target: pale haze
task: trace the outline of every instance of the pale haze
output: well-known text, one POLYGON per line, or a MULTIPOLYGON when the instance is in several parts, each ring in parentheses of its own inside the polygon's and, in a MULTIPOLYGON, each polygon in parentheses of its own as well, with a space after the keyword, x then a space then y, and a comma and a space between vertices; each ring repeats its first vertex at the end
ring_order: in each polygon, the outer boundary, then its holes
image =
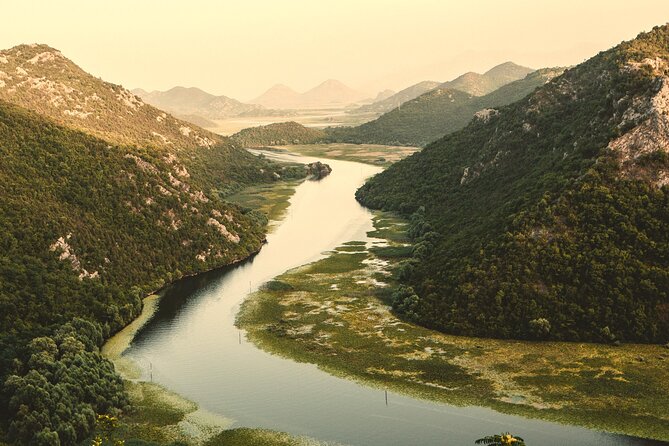
POLYGON ((496 1, 460 2, 423 0, 339 1, 218 1, 192 0, 187 2, 116 0, 112 1, 7 1, 2 7, 3 24, 0 33, 0 48, 8 48, 21 43, 45 43, 56 48, 94 75, 129 88, 168 89, 176 85, 196 86, 215 94, 222 94, 248 101, 277 82, 302 92, 327 79, 333 78, 371 94, 386 88, 398 90, 421 80, 447 81, 466 71, 482 71, 507 60, 535 68, 576 64, 598 52, 669 20, 669 2, 665 0, 611 1, 496 1))

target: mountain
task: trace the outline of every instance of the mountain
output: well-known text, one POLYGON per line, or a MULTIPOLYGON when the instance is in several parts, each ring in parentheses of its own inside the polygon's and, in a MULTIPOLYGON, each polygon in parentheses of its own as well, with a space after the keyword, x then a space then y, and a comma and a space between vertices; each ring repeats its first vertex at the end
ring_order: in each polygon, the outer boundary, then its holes
POLYGON ((0 380, 3 384, 0 423, 9 426, 9 434, 14 444, 40 444, 39 436, 52 432, 64 444, 79 444, 94 426, 94 415, 124 408, 126 402, 122 381, 113 373, 113 366, 100 356, 97 349, 104 340, 135 318, 141 310, 141 297, 182 276, 212 269, 244 258, 260 249, 264 236, 263 222, 199 188, 185 167, 163 152, 116 144, 65 127, 19 107, 0 101, 0 247, 0 380), (25 393, 32 388, 36 396, 25 393), (37 418, 41 427, 34 429, 37 418))
POLYGON ((483 74, 468 72, 451 81, 441 83, 433 81, 424 81, 411 86, 393 95, 383 99, 378 99, 371 104, 364 105, 355 110, 355 112, 365 112, 386 113, 413 99, 439 87, 443 90, 448 89, 455 89, 476 96, 483 96, 511 82, 524 78, 534 70, 520 66, 512 62, 507 62, 492 68, 483 74))
POLYGON ((563 69, 542 69, 529 74, 523 79, 512 82, 484 96, 478 97, 450 87, 439 86, 407 102, 374 120, 355 127, 339 127, 327 129, 330 139, 341 142, 422 146, 447 134, 462 128, 479 112, 486 109, 497 107, 519 100, 552 78, 561 73, 563 69))
POLYGON ((333 79, 330 79, 309 90, 301 95, 301 102, 307 107, 317 107, 344 106, 361 100, 365 98, 365 94, 352 89, 341 82, 333 79))
POLYGON ((141 88, 134 88, 136 89, 131 89, 130 92, 135 95, 141 97, 145 96, 149 94, 149 92, 141 88))
POLYGON ((253 104, 258 104, 267 108, 280 109, 286 109, 297 108, 300 101, 300 93, 297 92, 282 84, 277 84, 268 89, 268 90, 258 97, 249 102, 253 104))
POLYGON ((246 151, 235 147, 225 138, 177 118, 148 104, 121 86, 106 82, 87 73, 56 50, 46 45, 21 45, 0 52, 0 99, 31 110, 64 126, 79 130, 117 145, 131 145, 145 148, 150 151, 155 149, 183 165, 200 187, 223 190, 258 181, 272 181, 272 172, 266 169, 261 173, 257 158, 246 151))
POLYGON ((387 89, 384 90, 379 92, 376 97, 372 100, 372 103, 382 101, 392 96, 397 93, 393 90, 387 89))
POLYGON ((521 66, 509 61, 496 66, 487 71, 483 75, 491 85, 489 92, 497 89, 502 86, 519 79, 523 78, 534 70, 531 68, 521 66))
POLYGON ((193 114, 181 114, 176 116, 177 118, 183 120, 200 127, 205 128, 214 128, 218 125, 216 123, 210 120, 199 115, 193 114))
POLYGON ((353 111, 355 112, 367 113, 365 112, 385 113, 392 110, 400 105, 417 97, 439 86, 440 82, 428 81, 423 81, 402 90, 386 98, 375 101, 371 104, 366 104, 353 111))
POLYGON ((210 119, 223 119, 227 117, 237 116, 243 113, 258 112, 262 110, 261 106, 242 103, 234 99, 224 96, 216 96, 194 87, 188 88, 178 86, 166 91, 155 91, 148 93, 140 89, 133 90, 133 92, 145 102, 161 109, 165 110, 178 116, 183 115, 195 115, 210 119))
POLYGON ((21 45, 0 52, 0 99, 25 107, 66 126, 78 129, 118 144, 134 144, 161 147, 205 148, 211 147, 222 140, 219 136, 176 119, 160 110, 146 104, 139 98, 120 86, 105 82, 88 74, 56 50, 45 45, 21 45))
POLYGON ((529 68, 520 66, 512 62, 506 62, 492 68, 483 74, 471 72, 466 73, 451 81, 441 84, 440 88, 448 88, 460 90, 475 96, 483 96, 511 82, 521 79, 525 77, 534 70, 529 68))
POLYGON ((239 146, 247 148, 279 145, 300 144, 311 144, 323 141, 326 135, 323 130, 310 128, 304 126, 296 122, 292 122, 275 123, 263 126, 244 129, 230 137, 239 146))
MULTIPOLYGON (((0 53, 0 251, 0 441, 20 445, 49 444, 81 444, 94 429, 96 414, 119 413, 129 404, 123 382, 99 351, 102 342, 135 318, 141 312, 143 297, 184 276, 228 265, 256 253, 264 243, 266 218, 223 201, 220 196, 245 184, 274 181, 284 168, 237 147, 224 138, 184 122, 146 104, 126 90, 91 76, 53 49, 44 45, 23 45, 0 53)), ((298 168, 285 170, 299 177, 298 168)))
POLYGON ((368 207, 396 210, 411 216, 410 234, 415 242, 412 255, 396 272, 405 285, 393 293, 393 308, 407 318, 447 332, 478 336, 608 342, 668 342, 669 332, 669 26, 662 26, 600 54, 560 75, 516 103, 481 113, 466 127, 439 140, 369 180, 357 193, 357 198, 368 207))
POLYGON ((284 85, 279 84, 272 87, 260 96, 250 102, 254 104, 258 104, 268 108, 285 109, 320 108, 335 107, 342 107, 366 99, 364 94, 352 89, 339 81, 330 79, 303 93, 299 93, 284 85))

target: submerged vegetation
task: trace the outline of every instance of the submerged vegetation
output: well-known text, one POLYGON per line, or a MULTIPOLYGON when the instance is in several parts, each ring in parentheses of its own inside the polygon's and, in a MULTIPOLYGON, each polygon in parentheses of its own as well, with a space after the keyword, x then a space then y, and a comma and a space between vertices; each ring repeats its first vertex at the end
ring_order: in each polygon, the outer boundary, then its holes
POLYGON ((404 158, 416 152, 420 148, 403 146, 390 146, 371 144, 357 144, 332 143, 328 144, 307 144, 278 146, 272 150, 285 150, 307 156, 316 157, 329 158, 348 161, 352 161, 375 165, 387 166, 404 158))
POLYGON ((505 412, 644 437, 669 440, 669 399, 665 383, 669 376, 669 351, 660 346, 626 345, 618 346, 548 342, 508 341, 447 335, 403 321, 395 314, 410 307, 412 293, 398 281, 406 264, 419 252, 418 245, 407 246, 408 232, 416 231, 419 219, 407 224, 393 215, 381 213, 375 217, 375 230, 370 235, 388 241, 352 242, 340 246, 327 258, 285 273, 248 298, 241 307, 237 323, 260 348, 297 360, 317 364, 327 372, 421 397, 459 405, 483 405, 505 412))
POLYGON ((226 201, 239 205, 243 210, 250 211, 256 211, 264 215, 268 223, 279 221, 289 206, 289 201, 300 182, 299 180, 291 180, 247 187, 233 194, 226 197, 226 201))

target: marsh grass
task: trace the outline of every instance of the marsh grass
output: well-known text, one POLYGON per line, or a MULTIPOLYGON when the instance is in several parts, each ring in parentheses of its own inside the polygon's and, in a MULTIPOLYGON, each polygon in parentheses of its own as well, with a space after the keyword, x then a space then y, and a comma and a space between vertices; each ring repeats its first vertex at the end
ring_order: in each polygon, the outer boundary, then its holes
POLYGON ((276 278, 285 287, 260 290, 243 303, 236 323, 248 332, 248 337, 263 349, 299 361, 313 363, 330 373, 423 398, 459 405, 487 406, 503 412, 644 437, 669 441, 669 350, 658 345, 628 345, 616 346, 597 344, 514 341, 451 336, 410 324, 397 318, 387 305, 391 295, 390 287, 381 287, 373 279, 393 285, 389 269, 406 254, 405 225, 399 218, 386 214, 377 214, 374 219, 376 229, 371 234, 385 236, 388 246, 359 250, 361 243, 343 245, 324 259, 288 272, 276 278))
POLYGON ((371 144, 354 144, 335 143, 331 144, 312 144, 279 146, 277 148, 307 156, 353 161, 382 166, 387 166, 408 156, 421 149, 416 147, 379 145, 371 144))
POLYGON ((228 201, 237 204, 244 208, 260 211, 267 217, 270 222, 277 222, 281 220, 285 213, 289 205, 289 201, 301 181, 282 181, 278 182, 247 187, 236 193, 224 198, 228 201))
POLYGON ((295 437, 285 433, 262 429, 234 428, 223 432, 206 442, 203 446, 263 446, 267 445, 276 446, 315 446, 324 444, 312 439, 305 437, 295 437))

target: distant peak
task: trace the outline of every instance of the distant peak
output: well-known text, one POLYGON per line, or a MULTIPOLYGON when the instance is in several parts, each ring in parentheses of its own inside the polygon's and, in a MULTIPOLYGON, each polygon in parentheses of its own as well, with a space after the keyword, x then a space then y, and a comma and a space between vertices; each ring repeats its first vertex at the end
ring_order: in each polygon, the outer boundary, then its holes
POLYGON ((534 69, 519 65, 511 61, 508 61, 497 65, 493 67, 483 74, 486 75, 493 74, 499 72, 524 72, 528 73, 535 70, 534 69))
POLYGON ((169 92, 178 92, 182 91, 195 92, 204 92, 204 91, 197 87, 192 87, 176 86, 166 91, 169 92))
POLYGON ((511 61, 506 61, 493 67, 493 68, 506 67, 521 67, 521 66, 511 61))
POLYGON ((58 51, 58 50, 46 44, 38 43, 33 43, 29 44, 20 44, 15 46, 10 49, 13 50, 24 50, 28 49, 35 50, 37 49, 47 51, 58 51))

